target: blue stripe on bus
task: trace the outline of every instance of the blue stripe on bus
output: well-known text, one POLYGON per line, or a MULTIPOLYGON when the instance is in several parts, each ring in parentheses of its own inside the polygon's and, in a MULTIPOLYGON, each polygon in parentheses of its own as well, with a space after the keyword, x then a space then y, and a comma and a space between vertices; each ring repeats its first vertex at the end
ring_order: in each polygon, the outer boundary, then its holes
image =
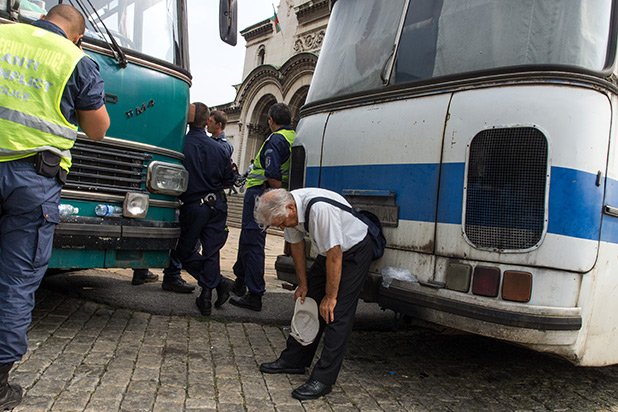
MULTIPOLYGON (((387 190, 395 192, 397 204, 400 208, 400 219, 405 220, 454 224, 462 224, 462 214, 464 174, 464 163, 445 163, 443 167, 441 179, 440 206, 437 220, 435 207, 438 182, 438 164, 410 164, 324 167, 320 179, 318 167, 307 168, 306 183, 308 187, 317 186, 319 181, 321 187, 341 193, 346 189, 369 190, 387 190)), ((602 187, 596 186, 596 175, 572 169, 553 167, 551 171, 551 181, 549 197, 549 212, 548 233, 594 240, 599 239, 603 192, 602 187)), ((615 237, 618 244, 618 231, 604 231, 604 240, 615 237)), ((614 191, 616 200, 613 204, 618 204, 618 183, 614 191)))
POLYGON ((346 189, 359 189, 388 190, 396 193, 396 201, 400 209, 400 219, 424 221, 435 221, 436 188, 438 184, 438 164, 398 164, 396 165, 379 165, 330 167, 322 168, 321 187, 341 193, 346 189))
POLYGON ((596 175, 572 169, 557 167, 552 167, 549 200, 549 210, 548 233, 593 240, 599 240, 603 197, 603 188, 596 185, 596 175))

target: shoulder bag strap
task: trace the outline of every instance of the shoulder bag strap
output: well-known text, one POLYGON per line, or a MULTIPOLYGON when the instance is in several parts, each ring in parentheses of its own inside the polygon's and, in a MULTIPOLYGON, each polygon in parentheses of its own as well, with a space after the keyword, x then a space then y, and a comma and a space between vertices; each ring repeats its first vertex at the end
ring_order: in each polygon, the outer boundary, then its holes
POLYGON ((310 210, 313 204, 319 201, 325 202, 330 204, 350 213, 354 216, 358 218, 356 212, 350 207, 330 198, 324 197, 315 197, 310 200, 305 210, 305 218, 304 227, 306 232, 309 233, 309 216, 310 210))

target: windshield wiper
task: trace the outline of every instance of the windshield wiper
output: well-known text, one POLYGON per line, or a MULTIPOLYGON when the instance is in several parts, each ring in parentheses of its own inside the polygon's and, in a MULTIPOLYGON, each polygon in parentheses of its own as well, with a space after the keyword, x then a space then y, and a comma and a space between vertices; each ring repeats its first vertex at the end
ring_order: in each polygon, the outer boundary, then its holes
MULTIPOLYGON (((93 5, 90 0, 86 0, 91 9, 96 16, 100 24, 104 29, 111 43, 107 41, 100 29, 96 21, 89 19, 93 27, 108 46, 121 68, 125 68, 128 63, 126 56, 114 37, 105 24, 96 9, 93 5)), ((83 0, 75 0, 79 8, 85 16, 91 17, 91 13, 88 13, 87 9, 82 1, 83 0)), ((73 3, 73 0, 69 0, 70 3, 73 3)), ((58 1, 62 4, 62 0, 58 1)))

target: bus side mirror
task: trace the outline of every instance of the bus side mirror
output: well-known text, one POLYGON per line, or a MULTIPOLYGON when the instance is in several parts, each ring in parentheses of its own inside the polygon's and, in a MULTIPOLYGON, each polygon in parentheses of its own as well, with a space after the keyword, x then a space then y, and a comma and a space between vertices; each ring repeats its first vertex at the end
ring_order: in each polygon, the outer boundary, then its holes
POLYGON ((237 0, 220 0, 219 21, 220 36, 221 40, 233 46, 237 45, 237 0))

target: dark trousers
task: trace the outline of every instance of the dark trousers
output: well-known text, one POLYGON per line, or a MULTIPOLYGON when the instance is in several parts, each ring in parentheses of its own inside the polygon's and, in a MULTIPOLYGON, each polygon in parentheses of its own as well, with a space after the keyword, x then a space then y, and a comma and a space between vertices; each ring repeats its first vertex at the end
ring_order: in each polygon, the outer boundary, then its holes
MULTIPOLYGON (((324 334, 324 344, 320 357, 311 374, 311 378, 332 386, 335 382, 341 368, 354 321, 358 300, 367 276, 372 256, 372 249, 370 237, 366 237, 362 242, 343 254, 342 272, 334 314, 334 321, 328 325, 320 315, 320 326, 318 334, 315 340, 311 345, 303 346, 292 337, 288 336, 286 349, 279 355, 285 362, 291 365, 306 367, 310 366, 320 341, 320 337, 324 334)), ((318 255, 308 274, 308 291, 307 295, 315 300, 319 306, 325 295, 326 279, 326 258, 318 255)))
POLYGON ((55 178, 47 178, 36 174, 32 161, 26 160, 0 162, 0 365, 18 361, 27 350, 27 330, 31 322, 31 315, 35 301, 35 292, 38 288, 45 272, 52 253, 54 228, 59 221, 58 206, 61 186, 55 178))
POLYGON ((253 214, 255 203, 255 198, 264 192, 264 186, 248 188, 244 197, 242 223, 237 255, 237 259, 233 267, 233 270, 236 277, 244 281, 250 293, 260 295, 265 294, 264 268, 265 264, 265 249, 266 232, 260 228, 254 219, 253 214))
POLYGON ((226 225, 227 213, 227 202, 222 198, 217 200, 216 204, 212 207, 195 202, 181 205, 179 220, 181 229, 181 234, 176 248, 171 254, 171 263, 164 271, 164 282, 169 281, 178 276, 181 267, 198 280, 198 284, 203 288, 213 289, 218 286, 222 278, 220 271, 220 249, 224 246, 228 236, 228 230, 226 225), (201 244, 201 253, 198 251, 201 244))

